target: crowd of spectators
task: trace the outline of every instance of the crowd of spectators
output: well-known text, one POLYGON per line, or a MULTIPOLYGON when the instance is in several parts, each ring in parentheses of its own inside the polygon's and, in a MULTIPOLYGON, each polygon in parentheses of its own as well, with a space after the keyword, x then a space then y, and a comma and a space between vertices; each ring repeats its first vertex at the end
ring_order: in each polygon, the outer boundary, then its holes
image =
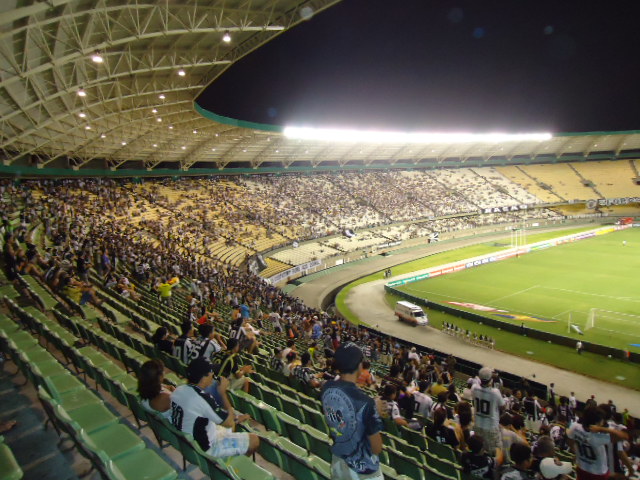
MULTIPOLYGON (((188 385, 172 390, 162 386, 163 366, 156 361, 146 366, 140 378, 140 393, 147 407, 169 416, 177 427, 194 434, 203 447, 221 456, 249 453, 257 449, 258 437, 233 432, 234 425, 245 420, 235 417, 226 393, 228 389, 250 390, 251 365, 240 365, 237 355, 240 350, 251 353, 259 349, 261 336, 280 331, 292 341, 274 357, 272 367, 296 379, 307 388, 316 389, 339 376, 333 357, 340 346, 352 342, 360 347, 364 359, 356 377, 358 384, 376 394, 376 414, 400 427, 425 430, 432 438, 459 450, 469 474, 491 479, 490 470, 473 467, 490 458, 496 466, 510 458, 512 465, 502 478, 511 480, 514 472, 529 472, 537 444, 552 441, 555 448, 577 445, 579 471, 597 474, 579 449, 593 433, 605 433, 631 446, 610 447, 616 452, 632 452, 636 445, 632 433, 624 433, 625 417, 610 403, 599 407, 590 405, 582 412, 582 424, 575 422, 576 410, 566 398, 535 399, 527 390, 526 380, 519 389, 505 389, 497 372, 481 370, 477 377, 471 377, 462 391, 456 388, 455 358, 443 359, 349 325, 345 320, 310 308, 260 278, 208 256, 204 247, 198 256, 185 236, 200 233, 202 238, 216 238, 216 228, 227 229, 227 225, 197 212, 172 211, 175 204, 164 204, 158 189, 144 194, 132 194, 129 187, 110 180, 85 180, 29 181, 18 187, 4 183, 3 188, 23 204, 19 227, 11 229, 5 219, 4 259, 8 274, 31 273, 49 284, 53 290, 82 303, 101 303, 88 272, 93 266, 103 282, 124 298, 137 299, 136 282, 157 288, 159 296, 170 305, 172 288, 190 288, 191 310, 182 327, 183 334, 174 341, 161 329, 152 336, 157 349, 173 354, 189 364, 188 385), (216 316, 211 312, 219 303, 232 307, 230 335, 226 340, 215 330, 216 316), (36 248, 21 249, 28 227, 40 221, 45 234, 44 251, 39 254, 36 248), (487 409, 488 421, 477 423, 486 410, 476 391, 490 388, 498 409, 491 413, 487 409), (137 208, 141 214, 155 207, 167 210, 166 218, 136 222, 130 212, 137 208), (306 339, 309 349, 298 353, 294 339, 306 339), (385 366, 380 376, 371 366, 375 363, 385 366), (183 287, 176 278, 190 279, 183 287), (523 448, 514 445, 528 445, 529 458, 523 448), (473 439, 475 430, 484 442, 473 439)), ((243 218, 237 208, 219 207, 229 226, 243 218)), ((617 453, 619 460, 632 476, 633 466, 617 453)), ((223 204, 230 196, 231 187, 215 201, 223 204)), ((2 205, 2 212, 7 218, 15 206, 2 205)), ((594 449, 607 444, 602 436, 593 442, 594 449)), ((386 181, 385 174, 377 174, 375 182, 386 181)), ((616 467, 612 462, 607 468, 613 472, 616 467)))

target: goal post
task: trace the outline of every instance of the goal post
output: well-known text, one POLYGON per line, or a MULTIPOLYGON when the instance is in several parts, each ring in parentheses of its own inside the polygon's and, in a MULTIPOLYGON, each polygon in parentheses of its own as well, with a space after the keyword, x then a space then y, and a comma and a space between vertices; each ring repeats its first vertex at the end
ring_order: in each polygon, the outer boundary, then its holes
POLYGON ((586 331, 590 321, 589 318, 589 312, 579 311, 567 311, 554 317, 553 318, 560 322, 566 322, 566 329, 567 333, 577 333, 581 335, 586 331))
POLYGON ((591 308, 588 315, 587 320, 585 327, 585 331, 595 327, 595 323, 596 313, 598 309, 596 308, 591 308))
POLYGON ((585 329, 589 330, 593 329, 600 334, 615 335, 621 334, 633 337, 640 338, 637 332, 640 330, 640 315, 629 313, 595 308, 590 309, 585 329))

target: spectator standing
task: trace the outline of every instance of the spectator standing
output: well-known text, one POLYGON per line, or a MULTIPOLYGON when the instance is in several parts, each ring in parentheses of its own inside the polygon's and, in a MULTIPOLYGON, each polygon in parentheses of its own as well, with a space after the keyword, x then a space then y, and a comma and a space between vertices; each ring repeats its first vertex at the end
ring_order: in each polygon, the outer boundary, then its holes
POLYGON ((161 301, 167 305, 171 306, 172 302, 172 289, 179 283, 175 282, 168 281, 157 284, 155 288, 159 295, 161 301))
POLYGON ((357 379, 356 383, 362 387, 370 387, 375 384, 375 380, 370 370, 370 362, 364 359, 363 363, 363 367, 361 373, 357 379))
POLYGON ((425 417, 431 417, 431 408, 433 404, 433 400, 430 395, 426 393, 429 387, 429 383, 425 381, 418 381, 418 390, 413 393, 413 398, 415 405, 415 412, 425 417))
POLYGON ((503 413, 499 421, 500 425, 502 446, 502 451, 505 452, 506 461, 511 461, 509 454, 511 445, 515 443, 521 443, 528 446, 527 440, 514 431, 512 424, 512 416, 508 413, 503 413))
POLYGON ((334 365, 340 373, 340 379, 336 381, 329 381, 324 385, 321 396, 324 414, 334 442, 332 449, 331 479, 351 479, 366 478, 370 480, 383 480, 378 456, 382 450, 382 437, 380 433, 384 428, 372 399, 357 388, 355 382, 361 372, 363 355, 360 349, 352 343, 346 343, 335 352, 334 365))
POLYGON ((522 404, 524 411, 526 428, 536 434, 539 432, 542 421, 542 409, 537 399, 531 391, 527 391, 527 395, 523 400, 522 404))
POLYGON ((609 474, 606 446, 611 447, 612 441, 622 440, 626 438, 624 433, 604 426, 604 413, 599 407, 587 407, 584 411, 580 422, 573 423, 567 432, 569 443, 575 451, 577 468, 577 480, 606 480, 609 474))
POLYGON ((482 436, 485 442, 485 449, 492 456, 496 449, 501 447, 500 426, 499 428, 500 409, 504 406, 505 401, 498 389, 490 387, 490 382, 492 378, 492 368, 484 367, 479 370, 480 385, 475 384, 472 388, 472 393, 475 410, 475 424, 474 431, 482 436))

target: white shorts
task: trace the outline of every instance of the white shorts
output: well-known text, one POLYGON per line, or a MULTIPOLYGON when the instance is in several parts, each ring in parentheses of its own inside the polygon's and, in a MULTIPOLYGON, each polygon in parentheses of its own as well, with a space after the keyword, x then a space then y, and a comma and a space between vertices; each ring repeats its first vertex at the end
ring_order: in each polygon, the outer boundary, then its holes
POLYGON ((490 455, 494 455, 495 450, 502 447, 502 439, 500 430, 492 430, 494 429, 487 430, 475 427, 474 432, 482 436, 484 443, 484 447, 490 455))
POLYGON ((208 451, 213 457, 226 457, 246 454, 249 449, 249 433, 236 433, 229 429, 217 425, 216 437, 215 441, 208 451))
POLYGON ((384 478, 381 469, 376 472, 369 474, 360 474, 350 469, 347 463, 340 457, 333 455, 331 465, 331 480, 383 480, 384 478))

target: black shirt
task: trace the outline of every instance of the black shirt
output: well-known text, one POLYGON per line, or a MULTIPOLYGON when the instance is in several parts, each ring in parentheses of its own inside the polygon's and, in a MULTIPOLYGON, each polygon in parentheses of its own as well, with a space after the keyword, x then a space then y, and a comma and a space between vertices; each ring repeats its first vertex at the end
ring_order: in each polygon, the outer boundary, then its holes
POLYGON ((481 478, 492 479, 495 466, 495 460, 490 456, 486 454, 476 454, 469 452, 464 452, 461 457, 461 463, 463 468, 463 472, 475 478, 481 478))

